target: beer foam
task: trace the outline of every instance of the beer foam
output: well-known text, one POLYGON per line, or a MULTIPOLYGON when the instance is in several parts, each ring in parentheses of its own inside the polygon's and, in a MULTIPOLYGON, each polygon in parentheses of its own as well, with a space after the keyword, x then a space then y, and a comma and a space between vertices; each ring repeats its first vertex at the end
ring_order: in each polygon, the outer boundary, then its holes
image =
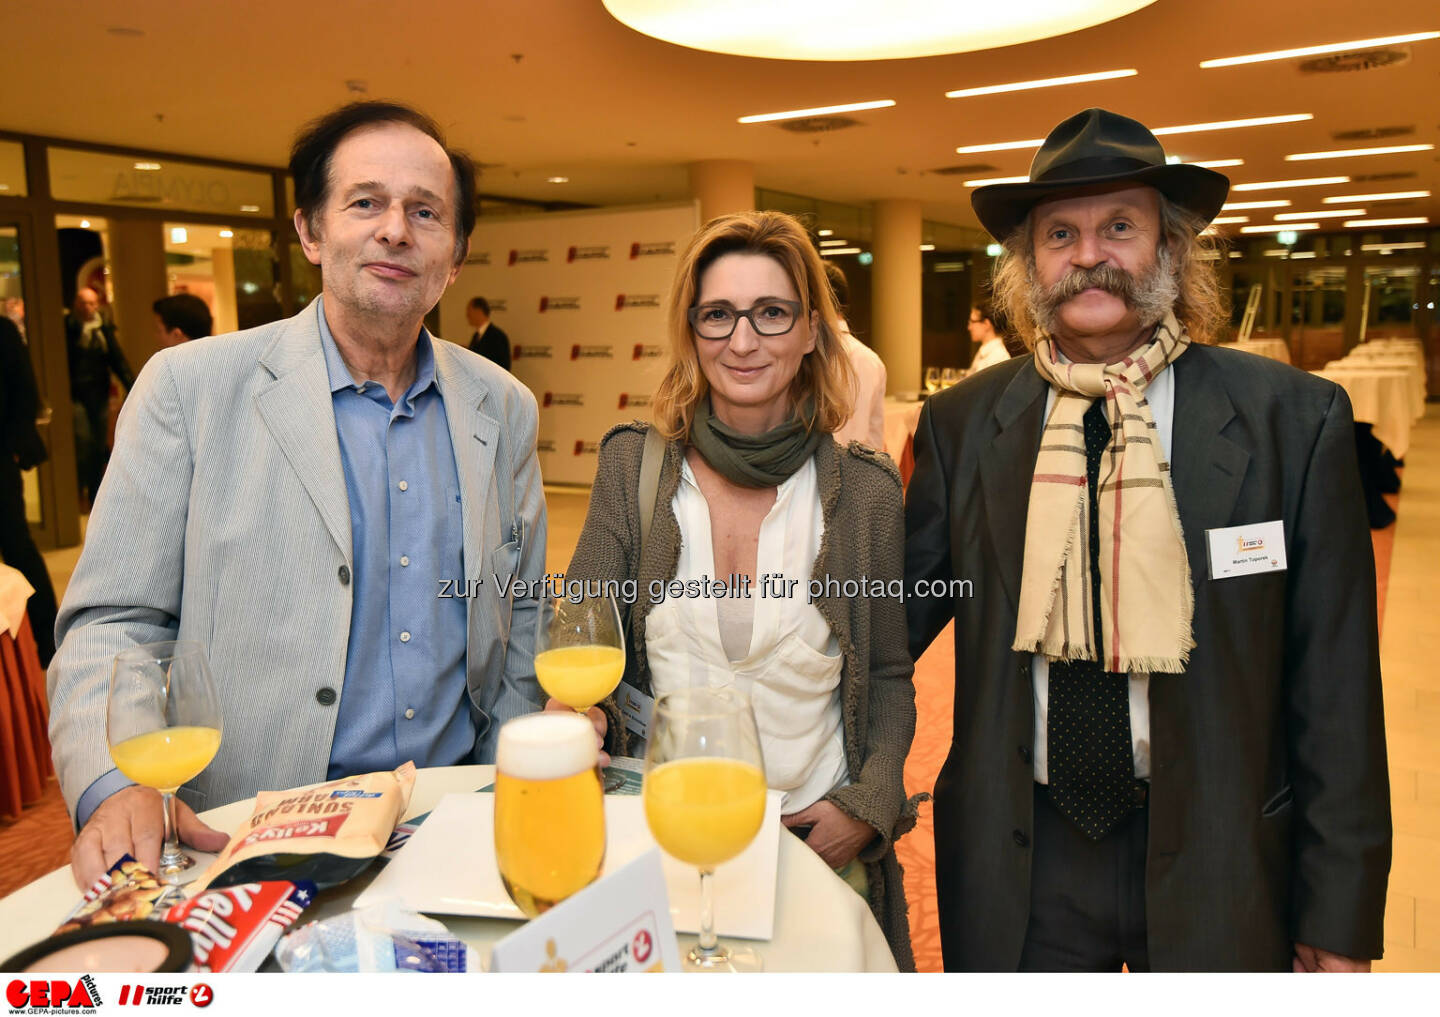
POLYGON ((509 776, 529 780, 551 780, 569 776, 596 767, 598 753, 595 730, 588 718, 577 713, 549 711, 522 716, 508 722, 500 729, 496 760, 497 770, 509 776))

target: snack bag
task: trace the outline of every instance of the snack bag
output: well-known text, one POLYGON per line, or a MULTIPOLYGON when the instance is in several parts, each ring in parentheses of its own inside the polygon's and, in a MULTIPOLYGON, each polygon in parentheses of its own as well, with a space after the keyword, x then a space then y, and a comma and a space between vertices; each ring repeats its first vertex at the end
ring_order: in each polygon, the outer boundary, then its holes
POLYGON ((97 878, 84 895, 80 904, 54 933, 58 934, 72 931, 95 924, 158 917, 154 915, 155 903, 168 889, 156 876, 126 853, 108 871, 97 878))
POLYGON ((207 890, 190 899, 170 907, 164 914, 164 921, 181 926, 190 933, 194 949, 192 967, 194 971, 227 972, 253 972, 257 970, 284 931, 290 927, 314 898, 315 884, 307 882, 269 881, 207 890))
POLYGON ((274 880, 309 881, 321 890, 343 883, 366 869, 385 847, 410 798, 416 771, 412 761, 393 771, 372 773, 283 792, 263 792, 257 795, 252 816, 234 835, 209 869, 193 886, 198 889, 274 880))

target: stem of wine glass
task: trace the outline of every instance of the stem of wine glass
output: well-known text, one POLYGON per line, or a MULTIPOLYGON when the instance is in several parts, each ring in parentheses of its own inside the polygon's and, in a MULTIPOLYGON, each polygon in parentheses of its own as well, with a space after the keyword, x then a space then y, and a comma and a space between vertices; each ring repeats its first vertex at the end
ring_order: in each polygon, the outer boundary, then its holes
POLYGON ((180 849, 176 816, 176 800, 173 792, 166 791, 162 793, 162 807, 164 815, 164 841, 160 863, 161 877, 170 877, 172 881, 184 867, 185 857, 180 849))
POLYGON ((714 869, 700 869, 701 887, 700 912, 700 931, 697 946, 699 953, 703 955, 714 955, 718 949, 718 943, 715 931, 713 893, 714 869))

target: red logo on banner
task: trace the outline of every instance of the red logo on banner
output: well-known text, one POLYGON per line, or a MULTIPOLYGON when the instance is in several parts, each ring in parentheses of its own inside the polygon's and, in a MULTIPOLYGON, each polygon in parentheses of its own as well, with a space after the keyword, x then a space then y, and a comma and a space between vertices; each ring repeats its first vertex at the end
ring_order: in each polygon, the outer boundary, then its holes
POLYGON ((549 407, 552 405, 553 397, 553 392, 547 391, 543 394, 542 407, 549 407))
POLYGON ((620 393, 619 397, 618 408, 623 409, 628 405, 629 397, 628 393, 620 393))
POLYGON ((642 359, 644 348, 644 343, 636 343, 633 347, 632 359, 637 361, 642 359))
POLYGON ((209 985, 205 983, 197 983, 190 988, 189 997, 193 1005, 201 1008, 208 1007, 213 1000, 213 991, 209 985))
POLYGON ((539 311, 543 313, 547 310, 549 301, 548 296, 541 296, 539 299, 539 311))
POLYGON ((59 1012, 71 1012, 81 1009, 95 1010, 101 1003, 100 995, 92 977, 85 975, 74 983, 61 979, 33 979, 28 981, 13 979, 7 984, 6 999, 12 1010, 17 1012, 53 1010, 59 1012))
POLYGON ((583 454, 584 446, 584 441, 577 439, 574 444, 574 455, 579 456, 583 454))
POLYGON ((519 252, 515 249, 511 249, 509 252, 507 265, 511 266, 515 265, 518 259, 519 252))
POLYGON ((512 359, 519 359, 523 356, 522 352, 522 348, 520 344, 515 344, 512 351, 512 359))
POLYGON ((625 296, 623 293, 616 296, 615 310, 619 311, 624 309, 625 305, 625 296))
POLYGON ((580 344, 574 344, 571 349, 570 360, 578 360, 580 353, 580 344))
POLYGON ((641 929, 635 935, 632 944, 632 953, 636 961, 643 964, 648 960, 653 948, 653 942, 647 929, 641 929))
POLYGON ((639 256, 641 245, 638 241, 631 244, 630 253, 630 258, 633 260, 638 258, 639 256))
POLYGON ((575 261, 577 250, 575 246, 569 246, 567 254, 567 263, 575 261))

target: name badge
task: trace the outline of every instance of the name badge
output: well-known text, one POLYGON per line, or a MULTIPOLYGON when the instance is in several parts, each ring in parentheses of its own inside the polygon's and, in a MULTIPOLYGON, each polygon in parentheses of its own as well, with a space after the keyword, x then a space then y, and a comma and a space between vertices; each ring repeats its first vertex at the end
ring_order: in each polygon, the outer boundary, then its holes
POLYGON ((1283 570, 1287 568, 1283 520, 1265 522, 1210 530, 1206 531, 1210 578, 1214 580, 1283 570))
POLYGON ((627 729, 641 739, 647 739, 654 703, 653 697, 644 694, 627 682, 622 682, 617 689, 617 701, 624 718, 627 729))

